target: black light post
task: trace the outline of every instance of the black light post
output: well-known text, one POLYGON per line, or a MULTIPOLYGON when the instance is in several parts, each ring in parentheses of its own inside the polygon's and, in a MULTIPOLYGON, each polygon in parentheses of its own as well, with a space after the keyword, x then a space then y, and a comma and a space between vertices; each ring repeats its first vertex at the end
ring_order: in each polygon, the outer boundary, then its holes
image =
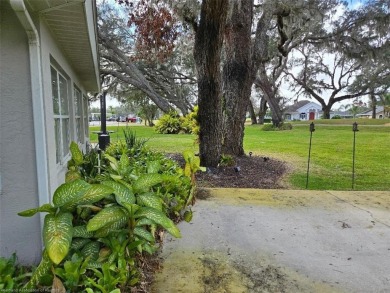
POLYGON ((310 132, 310 136, 309 151, 308 158, 307 171, 306 188, 306 189, 308 188, 309 176, 309 170, 311 154, 312 137, 312 134, 315 130, 315 126, 313 122, 310 125, 310 129, 309 127, 310 132))
POLYGON ((354 189, 355 173, 355 152, 356 136, 356 132, 359 131, 357 122, 354 122, 353 125, 353 129, 352 129, 354 134, 353 145, 353 159, 352 176, 352 189, 354 189))
POLYGON ((101 125, 101 130, 98 136, 99 149, 101 150, 105 150, 108 145, 109 145, 110 141, 109 133, 107 132, 106 125, 106 91, 103 91, 103 92, 100 97, 101 125))

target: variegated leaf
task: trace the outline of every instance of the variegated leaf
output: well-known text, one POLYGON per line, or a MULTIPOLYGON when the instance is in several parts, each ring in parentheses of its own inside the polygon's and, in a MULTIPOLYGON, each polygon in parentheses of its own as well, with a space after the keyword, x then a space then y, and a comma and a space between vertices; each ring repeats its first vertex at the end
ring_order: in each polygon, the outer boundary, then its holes
POLYGON ((152 225, 156 224, 155 222, 150 219, 146 218, 141 218, 137 221, 136 226, 139 226, 152 225))
POLYGON ((118 181, 123 179, 123 176, 120 175, 110 174, 110 176, 113 180, 118 181))
POLYGON ((91 238, 93 237, 93 233, 92 232, 88 232, 87 229, 86 225, 81 225, 83 226, 77 226, 73 228, 73 237, 84 238, 91 238))
POLYGON ((53 264, 49 257, 47 252, 46 249, 42 252, 42 257, 41 261, 38 266, 34 271, 32 276, 28 283, 24 286, 22 290, 31 290, 37 288, 37 286, 40 282, 42 278, 43 277, 49 274, 50 274, 52 265, 53 264))
POLYGON ((135 216, 136 218, 145 217, 152 220, 163 227, 164 228, 173 236, 180 239, 181 235, 179 229, 177 228, 171 219, 170 219, 162 212, 153 208, 147 207, 142 207, 136 212, 135 216))
POLYGON ((99 238, 103 238, 108 236, 109 234, 109 233, 120 230, 122 228, 124 228, 128 220, 128 218, 127 217, 123 217, 123 218, 113 223, 106 225, 103 227, 95 231, 94 236, 94 237, 99 238))
POLYGON ((121 222, 128 218, 126 211, 124 208, 117 206, 110 206, 112 207, 107 207, 102 210, 97 214, 88 222, 87 226, 87 230, 90 231, 95 231, 107 225, 111 224, 115 222, 121 222))
POLYGON ((83 155, 76 142, 72 141, 70 145, 70 150, 72 157, 72 158, 76 165, 80 166, 83 162, 83 155))
POLYGON ((72 202, 79 198, 89 189, 90 189, 91 185, 86 182, 82 180, 77 180, 67 183, 65 183, 59 186, 54 193, 53 198, 53 203, 55 207, 60 207, 66 204, 67 203, 72 202))
POLYGON ((58 264, 63 260, 68 253, 71 244, 73 233, 72 221, 73 217, 71 213, 61 213, 57 215, 52 215, 50 214, 46 215, 44 222, 43 237, 46 249, 49 256, 53 263, 58 264))
POLYGON ((104 157, 109 160, 111 168, 115 171, 119 170, 118 169, 118 161, 113 157, 107 154, 105 154, 104 157))
POLYGON ((146 243, 143 246, 143 250, 147 252, 147 253, 151 255, 156 252, 157 248, 158 247, 151 246, 150 244, 146 243))
POLYGON ((98 259, 99 255, 100 247, 100 243, 96 241, 92 241, 85 245, 81 251, 81 253, 85 258, 90 257, 91 260, 94 261, 98 259))
POLYGON ((89 190, 80 198, 74 202, 78 205, 88 205, 97 202, 107 196, 113 193, 115 191, 110 187, 105 185, 99 184, 93 184, 89 190))
POLYGON ((79 250, 85 246, 85 245, 91 241, 90 239, 84 238, 73 238, 71 245, 71 249, 74 250, 79 250))
POLYGON ((162 201, 160 197, 151 192, 147 193, 141 194, 137 196, 137 200, 139 205, 143 205, 145 206, 154 208, 160 211, 162 211, 162 201))
POLYGON ((111 187, 114 191, 115 196, 116 200, 120 205, 124 206, 124 204, 134 204, 135 202, 135 197, 131 189, 130 189, 121 183, 112 181, 105 181, 101 184, 111 187))
POLYGON ((156 160, 155 161, 151 161, 147 163, 147 173, 151 174, 152 173, 158 173, 161 169, 161 165, 160 161, 156 160))
POLYGON ((81 177, 80 173, 74 170, 70 170, 66 173, 65 177, 65 181, 66 183, 71 182, 76 180, 81 179, 81 177))
MULTIPOLYGON (((91 268, 94 269, 98 269, 102 267, 102 263, 101 263, 97 261, 89 261, 87 265, 87 267, 91 269, 91 268)), ((94 292, 93 290, 92 292, 94 292)))
POLYGON ((55 213, 56 209, 50 204, 45 204, 38 208, 35 208, 23 211, 17 214, 20 216, 26 217, 30 217, 34 215, 39 212, 42 212, 55 213))
POLYGON ((150 242, 154 242, 155 240, 153 235, 148 231, 143 228, 139 227, 135 227, 133 233, 134 231, 134 234, 150 242))
POLYGON ((130 161, 126 154, 124 152, 121 157, 118 164, 118 173, 123 175, 128 172, 127 171, 129 167, 130 163, 130 161))
POLYGON ((134 193, 142 193, 147 192, 151 189, 150 188, 162 182, 164 177, 160 174, 143 174, 135 181, 133 185, 133 189, 134 193))

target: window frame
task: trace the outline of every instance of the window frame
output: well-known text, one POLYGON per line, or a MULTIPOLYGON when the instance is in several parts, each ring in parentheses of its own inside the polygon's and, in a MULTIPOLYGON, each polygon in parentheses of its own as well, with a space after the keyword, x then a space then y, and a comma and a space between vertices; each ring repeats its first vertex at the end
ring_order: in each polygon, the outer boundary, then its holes
POLYGON ((74 84, 73 93, 74 117, 75 138, 76 138, 78 143, 81 144, 84 142, 84 137, 83 116, 83 95, 81 90, 75 85, 74 84))
POLYGON ((70 102, 71 98, 69 93, 70 91, 69 87, 70 81, 64 73, 57 67, 52 64, 50 66, 51 84, 53 108, 54 130, 55 135, 56 155, 56 165, 63 165, 67 161, 70 156, 70 149, 69 149, 71 138, 71 111, 70 102), (60 80, 64 84, 61 88, 60 80), (54 81, 54 72, 56 78, 54 81), (56 86, 54 89, 54 82, 56 86))
POLYGON ((88 98, 84 93, 82 96, 82 108, 84 127, 84 142, 88 142, 87 141, 89 137, 89 102, 88 98))

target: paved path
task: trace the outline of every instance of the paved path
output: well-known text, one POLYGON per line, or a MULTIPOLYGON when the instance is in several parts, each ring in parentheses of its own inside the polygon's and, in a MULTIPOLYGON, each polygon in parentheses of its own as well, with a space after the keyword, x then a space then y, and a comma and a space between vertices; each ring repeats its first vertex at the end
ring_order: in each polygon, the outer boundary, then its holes
POLYGON ((219 189, 208 189, 210 197, 202 200, 198 199, 194 209, 194 217, 191 223, 180 223, 179 227, 184 235, 181 239, 166 238, 161 256, 164 260, 162 270, 157 274, 152 292, 230 292, 234 293, 247 292, 390 292, 390 192, 295 191, 289 190, 219 189))

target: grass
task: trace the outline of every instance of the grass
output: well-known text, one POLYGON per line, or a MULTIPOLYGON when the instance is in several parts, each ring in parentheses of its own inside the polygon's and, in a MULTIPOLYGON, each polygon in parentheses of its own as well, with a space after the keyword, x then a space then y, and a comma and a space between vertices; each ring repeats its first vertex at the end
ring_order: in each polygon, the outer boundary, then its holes
POLYGON ((309 124, 313 122, 317 125, 327 124, 334 125, 351 125, 355 122, 356 122, 360 125, 383 125, 388 124, 390 123, 390 119, 372 119, 359 118, 355 119, 320 119, 313 121, 293 121, 290 123, 295 124, 309 124))
MULTIPOLYGON (((136 134, 136 138, 148 138, 146 145, 154 150, 167 153, 173 153, 182 152, 188 149, 198 152, 198 147, 195 143, 195 136, 186 134, 179 134, 175 135, 161 134, 156 133, 152 127, 142 126, 129 124, 129 126, 136 134)), ((124 140, 123 128, 127 126, 108 126, 107 130, 112 132, 110 135, 110 141, 114 142, 118 140, 124 140)), ((98 136, 95 132, 99 131, 100 127, 96 126, 94 127, 90 127, 90 138, 91 142, 98 142, 98 136)))
MULTIPOLYGON (((335 119, 333 120, 315 120, 316 129, 312 136, 312 145, 308 188, 318 190, 352 190, 352 178, 353 138, 352 123, 356 120, 348 119, 335 119)), ((255 155, 271 157, 288 162, 291 167, 291 172, 287 179, 292 188, 299 189, 306 189, 306 181, 310 133, 308 123, 295 122, 292 131, 262 131, 260 125, 247 125, 244 140, 244 147, 246 152, 252 151, 255 155)), ((359 130, 356 134, 355 173, 355 190, 390 190, 390 120, 356 119, 359 130)), ((163 152, 181 152, 187 149, 197 152, 197 147, 194 143, 195 137, 191 135, 163 135, 155 133, 152 127, 134 126, 137 136, 149 138, 147 144, 150 148, 163 152)), ((111 141, 123 138, 123 132, 116 126, 107 128, 116 132, 111 134, 111 141)), ((97 137, 95 133, 91 137, 92 142, 97 142, 97 137)), ((91 131, 96 131, 100 129, 91 127, 91 131)))

